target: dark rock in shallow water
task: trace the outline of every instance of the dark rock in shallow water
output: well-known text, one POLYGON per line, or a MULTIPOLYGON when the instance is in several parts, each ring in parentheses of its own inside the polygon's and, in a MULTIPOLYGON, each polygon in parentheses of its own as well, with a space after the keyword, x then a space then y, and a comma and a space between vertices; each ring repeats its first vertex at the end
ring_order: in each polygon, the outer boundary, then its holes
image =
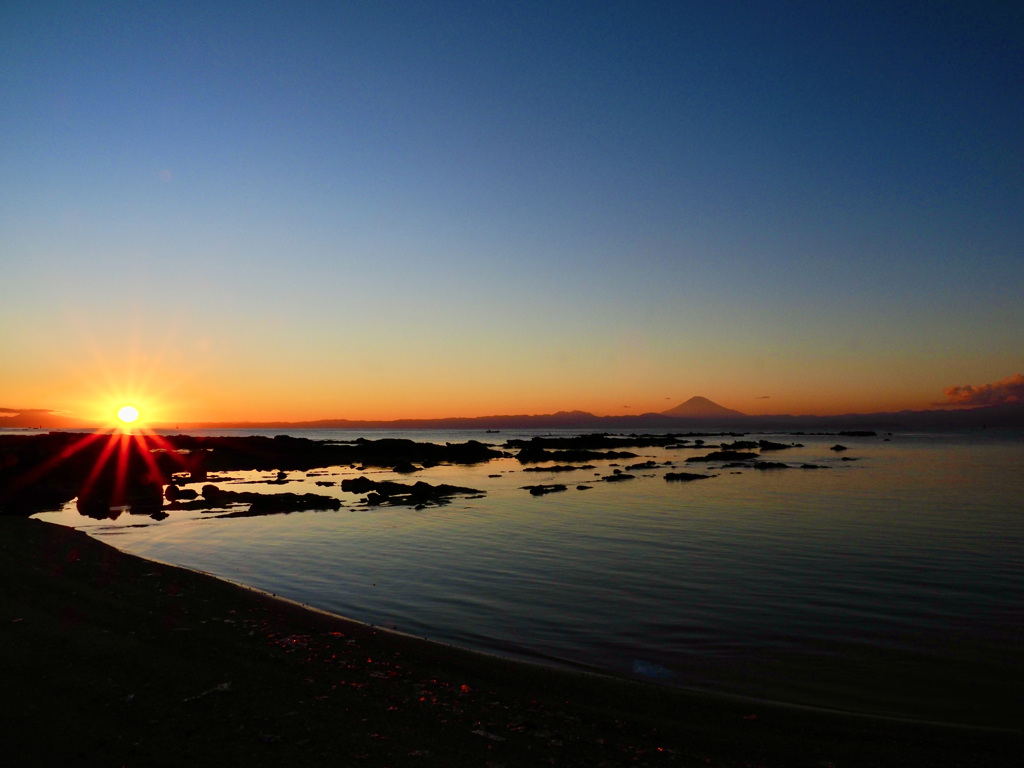
POLYGON ((643 435, 615 436, 607 434, 586 434, 569 437, 536 436, 530 439, 512 439, 505 442, 505 447, 531 451, 539 449, 582 450, 611 450, 629 447, 665 447, 682 442, 688 442, 673 434, 657 435, 643 435))
POLYGON ((836 444, 829 449, 836 452, 838 452, 848 450, 847 447, 840 444, 836 444))
POLYGON ((179 435, 166 438, 173 448, 192 452, 205 451, 204 465, 212 470, 308 470, 322 467, 353 465, 391 468, 407 462, 427 466, 441 463, 462 464, 480 463, 510 455, 477 441, 441 445, 396 438, 373 440, 361 438, 349 443, 293 437, 282 435, 273 438, 258 436, 236 437, 197 437, 179 435))
POLYGON ((164 496, 168 502, 174 502, 180 500, 194 500, 199 496, 196 490, 188 488, 180 488, 174 484, 169 484, 164 494, 164 496))
POLYGON ((762 452, 767 451, 775 451, 784 450, 796 447, 803 447, 799 444, 786 444, 778 443, 762 439, 758 441, 757 446, 762 452))
POLYGON ((618 473, 611 475, 605 476, 601 479, 606 482, 618 482, 630 480, 635 479, 635 475, 623 473, 618 473))
POLYGON ((217 510, 228 505, 247 503, 251 506, 247 510, 231 512, 222 516, 227 517, 243 517, 313 510, 336 510, 341 508, 341 501, 331 496, 309 493, 304 494, 286 493, 265 494, 252 492, 239 492, 223 490, 211 484, 202 486, 203 500, 175 505, 180 508, 217 510))
POLYGON ((807 463, 800 465, 800 468, 805 469, 827 469, 828 467, 824 465, 819 465, 807 463))
POLYGON ((837 434, 841 436, 864 437, 873 437, 878 435, 875 431, 849 430, 851 431, 839 431, 837 434))
POLYGON ((587 464, 579 466, 565 465, 557 465, 542 467, 528 467, 523 469, 524 472, 564 472, 581 470, 594 469, 594 465, 587 464))
POLYGON ((739 440, 731 443, 722 443, 720 447, 723 450, 744 450, 753 449, 758 447, 758 442, 749 440, 739 440))
POLYGON ((203 488, 204 500, 217 507, 233 503, 250 503, 248 511, 234 512, 224 516, 235 517, 282 513, 310 510, 336 510, 341 508, 341 501, 333 497, 309 493, 304 494, 286 493, 264 494, 252 492, 238 492, 221 490, 209 485, 203 488))
POLYGON ((734 451, 730 450, 720 450, 701 456, 694 456, 686 459, 687 463, 704 462, 729 461, 752 461, 759 458, 759 454, 755 453, 734 451))
POLYGON ((576 490, 581 491, 588 490, 592 489, 592 486, 581 484, 576 486, 576 490))
POLYGON ((340 500, 330 497, 311 493, 303 494, 284 493, 282 494, 256 494, 247 511, 229 513, 224 517, 257 516, 311 510, 336 510, 341 508, 340 500))
POLYGON ((654 460, 649 460, 645 462, 629 465, 624 468, 628 471, 633 471, 647 469, 653 469, 659 466, 654 460))
POLYGON ((695 473, 679 472, 670 472, 665 474, 664 479, 671 482, 675 481, 682 482, 687 482, 702 479, 708 479, 715 476, 695 473))
POLYGON ((757 461, 753 464, 753 468, 759 470, 765 470, 786 469, 790 466, 782 462, 757 461))
POLYGON ((393 472, 401 474, 411 474, 420 471, 420 468, 409 462, 403 462, 393 467, 393 472))
POLYGON ((363 475, 357 478, 345 479, 341 481, 341 489, 344 491, 359 494, 367 493, 376 487, 376 483, 363 475))
POLYGON ((611 460, 636 458, 637 454, 626 451, 608 451, 604 452, 598 451, 579 449, 550 451, 540 447, 528 445, 521 449, 516 458, 521 463, 537 463, 550 461, 567 462, 587 462, 595 460, 611 460))
POLYGON ((393 481, 374 481, 362 476, 357 478, 343 480, 340 487, 344 491, 359 494, 367 493, 367 504, 373 506, 384 504, 392 506, 401 505, 439 505, 448 503, 451 496, 466 495, 482 496, 484 492, 477 489, 442 484, 436 486, 420 481, 411 486, 393 481))
POLYGON ((550 493, 563 491, 567 491, 567 486, 560 484, 549 484, 547 485, 542 485, 524 486, 524 489, 529 490, 530 494, 536 496, 544 495, 550 493))

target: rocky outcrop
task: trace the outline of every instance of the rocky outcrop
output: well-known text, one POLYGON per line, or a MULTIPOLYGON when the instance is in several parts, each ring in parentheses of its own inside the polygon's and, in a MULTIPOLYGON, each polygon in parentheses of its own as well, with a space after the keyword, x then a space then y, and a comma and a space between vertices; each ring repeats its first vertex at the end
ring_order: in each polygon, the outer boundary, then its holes
POLYGON ((687 457, 686 462, 691 463, 703 462, 734 461, 753 461, 759 458, 759 454, 755 453, 730 450, 719 450, 700 456, 687 457))
POLYGON ((582 470, 595 469, 594 465, 585 464, 580 466, 564 465, 557 465, 541 467, 526 467, 521 471, 528 472, 565 472, 582 470))
POLYGON ((422 481, 411 485, 390 481, 373 481, 363 475, 357 478, 343 480, 340 487, 343 491, 358 494, 366 494, 365 503, 369 506, 390 505, 411 505, 420 507, 430 505, 440 505, 448 503, 453 496, 464 495, 482 495, 482 491, 476 489, 442 484, 434 486, 422 481))
POLYGON ((561 462, 587 462, 597 460, 612 460, 636 458, 637 454, 626 451, 598 451, 583 449, 572 449, 551 451, 539 446, 527 445, 522 448, 515 458, 521 463, 536 463, 552 461, 561 462))
POLYGON ((560 484, 544 484, 540 485, 523 486, 523 489, 528 490, 531 495, 538 496, 556 492, 567 491, 567 486, 560 484))
POLYGON ((240 492, 225 490, 211 484, 203 486, 202 491, 203 500, 189 503, 186 508, 222 508, 228 505, 247 503, 251 505, 245 510, 228 512, 225 517, 238 517, 276 514, 312 510, 336 510, 342 507, 341 501, 334 497, 310 493, 301 494, 287 493, 264 494, 253 492, 240 492))
POLYGON ((670 482, 688 482, 703 479, 709 479, 716 476, 696 473, 678 472, 670 472, 665 474, 664 479, 670 482))

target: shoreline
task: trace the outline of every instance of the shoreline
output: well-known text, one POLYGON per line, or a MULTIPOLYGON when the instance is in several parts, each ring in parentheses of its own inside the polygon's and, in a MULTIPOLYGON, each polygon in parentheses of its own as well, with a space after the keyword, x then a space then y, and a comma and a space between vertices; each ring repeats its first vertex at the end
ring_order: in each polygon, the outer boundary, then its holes
POLYGON ((141 558, 148 562, 179 569, 222 582, 256 594, 266 599, 287 604, 299 610, 322 615, 330 620, 356 625, 365 631, 393 637, 399 641, 411 641, 478 656, 500 663, 521 664, 541 670, 559 671, 572 675, 585 675, 616 682, 633 683, 678 691, 685 695, 713 697, 740 706, 781 708, 834 716, 937 728, 999 734, 1016 734, 1014 729, 999 725, 985 726, 972 723, 946 721, 865 711, 848 710, 832 706, 789 701, 676 684, 619 673, 599 667, 573 663, 556 657, 528 651, 504 653, 483 648, 473 648, 442 640, 420 636, 394 628, 359 620, 200 569, 182 566, 152 558, 141 558))
POLYGON ((281 764, 297 760, 392 765, 585 764, 841 766, 919 764, 942 765, 1015 765, 1022 745, 1020 732, 897 720, 724 696, 476 652, 368 625, 207 574, 126 554, 77 530, 25 518, 0 518, 0 597, 5 689, 5 719, 14 742, 12 752, 33 756, 40 764, 62 759, 131 764, 281 764), (52 738, 55 724, 65 737, 52 738))

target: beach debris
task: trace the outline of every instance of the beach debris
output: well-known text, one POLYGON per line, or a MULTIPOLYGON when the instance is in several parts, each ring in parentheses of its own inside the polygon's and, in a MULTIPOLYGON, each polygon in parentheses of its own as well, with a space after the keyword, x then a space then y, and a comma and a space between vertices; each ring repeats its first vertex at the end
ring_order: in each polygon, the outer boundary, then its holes
POLYGON ((225 682, 213 687, 194 696, 184 699, 182 703, 188 703, 204 697, 212 693, 225 693, 230 691, 232 687, 232 682, 225 682))
POLYGON ((502 742, 506 740, 506 738, 496 734, 488 732, 481 728, 482 729, 476 729, 471 732, 475 735, 487 738, 494 741, 502 742))

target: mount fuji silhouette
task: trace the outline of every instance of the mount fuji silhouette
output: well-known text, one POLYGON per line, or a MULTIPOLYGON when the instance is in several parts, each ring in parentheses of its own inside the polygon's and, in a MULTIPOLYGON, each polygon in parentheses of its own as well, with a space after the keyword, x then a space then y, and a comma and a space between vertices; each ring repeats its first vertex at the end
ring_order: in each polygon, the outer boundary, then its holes
POLYGON ((660 415, 681 418, 733 418, 746 416, 742 412, 726 408, 702 396, 696 396, 667 411, 663 411, 660 415))

